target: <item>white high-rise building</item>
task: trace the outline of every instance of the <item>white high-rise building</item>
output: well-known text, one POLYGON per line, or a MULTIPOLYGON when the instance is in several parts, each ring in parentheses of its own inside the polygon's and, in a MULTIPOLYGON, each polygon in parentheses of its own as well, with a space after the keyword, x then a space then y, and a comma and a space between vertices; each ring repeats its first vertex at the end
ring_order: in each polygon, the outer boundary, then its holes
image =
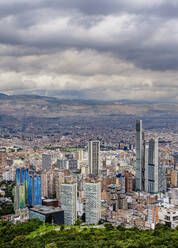
POLYGON ((100 141, 90 141, 88 145, 88 153, 89 169, 89 174, 97 175, 99 174, 100 162, 100 141))
POLYGON ((61 207, 64 211, 64 224, 67 225, 74 225, 77 218, 77 184, 75 183, 73 184, 62 184, 61 187, 61 207))
POLYGON ((85 195, 86 199, 85 212, 85 220, 87 224, 98 224, 99 221, 101 217, 101 189, 100 182, 96 183, 86 183, 85 186, 85 195))

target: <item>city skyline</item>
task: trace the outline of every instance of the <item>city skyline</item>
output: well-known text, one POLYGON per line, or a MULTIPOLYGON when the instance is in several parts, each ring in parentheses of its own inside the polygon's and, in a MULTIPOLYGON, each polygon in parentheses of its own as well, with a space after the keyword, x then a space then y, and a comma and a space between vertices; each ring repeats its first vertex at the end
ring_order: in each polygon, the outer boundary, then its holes
POLYGON ((53 140, 47 136, 37 137, 30 140, 25 145, 23 136, 21 146, 14 146, 18 140, 16 135, 12 136, 7 139, 1 138, 2 141, 6 141, 0 148, 0 205, 2 209, 0 212, 0 216, 6 220, 15 223, 18 221, 22 222, 36 218, 46 223, 63 225, 68 226, 86 225, 94 224, 96 228, 102 228, 109 224, 110 225, 119 226, 123 223, 128 228, 137 227, 143 229, 155 229, 157 224, 166 224, 174 228, 178 225, 177 217, 178 213, 177 209, 178 205, 177 199, 178 189, 177 150, 177 137, 175 133, 171 134, 167 131, 160 136, 160 130, 156 131, 143 130, 141 119, 133 121, 136 126, 132 132, 128 133, 124 126, 120 131, 120 141, 116 142, 111 139, 108 145, 108 136, 81 136, 79 132, 74 139, 72 137, 72 147, 68 146, 68 142, 70 142, 70 136, 65 136, 57 134, 58 140, 53 140), (38 142, 38 147, 34 147, 33 139, 38 142), (83 147, 78 145, 84 139, 83 147), (39 141, 44 138, 44 143, 39 141), (6 215, 2 216, 5 211, 6 215), (13 148, 10 144, 14 144, 13 148))
POLYGON ((41 248, 74 247, 156 247, 178 247, 178 74, 178 0, 99 0, 95 1, 73 0, 0 0, 0 7, 0 217, 0 247, 37 247, 41 248))

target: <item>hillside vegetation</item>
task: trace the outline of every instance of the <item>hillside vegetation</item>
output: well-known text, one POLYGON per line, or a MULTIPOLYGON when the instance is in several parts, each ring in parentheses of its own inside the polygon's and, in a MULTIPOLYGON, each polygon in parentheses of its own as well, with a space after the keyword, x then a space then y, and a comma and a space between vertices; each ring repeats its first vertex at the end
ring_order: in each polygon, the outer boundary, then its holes
POLYGON ((59 227, 51 231, 55 227, 48 224, 47 223, 46 232, 44 232, 45 228, 43 227, 43 223, 35 219, 25 223, 19 223, 15 225, 11 223, 7 223, 3 222, 0 223, 0 247, 3 248, 61 248, 65 247, 68 248, 88 248, 92 247, 97 248, 101 247, 104 248, 108 247, 113 248, 164 248, 168 247, 173 248, 178 248, 178 229, 173 230, 169 227, 158 224, 155 230, 141 230, 137 228, 127 229, 121 226, 113 227, 109 224, 105 224, 105 228, 98 228, 74 226, 69 229, 63 226, 59 232, 59 227))

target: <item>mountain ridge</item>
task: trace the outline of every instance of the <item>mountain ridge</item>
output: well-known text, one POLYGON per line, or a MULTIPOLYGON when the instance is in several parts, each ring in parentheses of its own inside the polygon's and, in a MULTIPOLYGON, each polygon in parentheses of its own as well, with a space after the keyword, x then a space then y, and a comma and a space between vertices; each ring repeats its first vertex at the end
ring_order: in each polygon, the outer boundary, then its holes
POLYGON ((7 95, 0 92, 0 114, 4 114, 11 115, 19 117, 30 116, 39 116, 52 118, 56 117, 67 116, 93 116, 97 117, 102 116, 110 116, 129 115, 141 117, 146 116, 159 117, 160 115, 165 116, 173 116, 178 118, 178 103, 154 102, 126 100, 109 101, 95 100, 71 99, 61 99, 54 97, 43 96, 37 95, 7 95))

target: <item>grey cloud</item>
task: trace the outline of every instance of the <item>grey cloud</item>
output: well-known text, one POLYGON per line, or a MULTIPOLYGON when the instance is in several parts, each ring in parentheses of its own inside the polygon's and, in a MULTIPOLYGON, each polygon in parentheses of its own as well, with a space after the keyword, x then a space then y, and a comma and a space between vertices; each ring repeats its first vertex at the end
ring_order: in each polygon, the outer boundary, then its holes
POLYGON ((175 97, 175 89, 177 84, 178 54, 178 0, 164 0, 152 1, 144 0, 94 0, 87 1, 81 0, 38 0, 34 1, 18 0, 0 0, 0 82, 4 81, 0 87, 0 91, 19 91, 19 82, 22 87, 22 91, 35 92, 47 91, 51 94, 50 87, 54 87, 57 92, 69 90, 69 97, 75 96, 88 98, 96 97, 97 91, 101 92, 100 96, 105 99, 127 98, 144 98, 148 96, 154 98, 175 97), (170 91, 165 87, 170 83, 170 91))
POLYGON ((29 11, 27 10, 50 9, 57 9, 61 12, 62 11, 69 11, 71 12, 76 11, 84 14, 85 15, 111 15, 121 13, 141 14, 140 13, 151 15, 150 14, 163 16, 168 17, 173 17, 173 16, 177 17, 178 5, 177 0, 168 0, 170 1, 164 0, 153 1, 141 0, 143 1, 137 0, 109 0, 111 1, 105 0, 92 0, 88 1, 78 0, 35 0, 28 1, 24 0, 1 0, 0 5, 0 15, 5 15, 16 14, 29 11))
MULTIPOLYGON (((176 25, 176 19, 171 26, 172 19, 165 20, 159 16, 155 18, 151 13, 149 17, 140 12, 137 16, 134 12, 134 15, 124 14, 120 16, 114 16, 106 17, 100 15, 90 16, 86 16, 82 13, 76 12, 75 7, 71 14, 63 13, 62 15, 58 14, 58 9, 52 9, 51 5, 49 10, 45 5, 31 11, 27 10, 15 16, 6 17, 0 21, 0 42, 6 44, 17 45, 31 47, 42 48, 43 53, 45 49, 54 50, 70 48, 85 49, 95 49, 99 51, 108 51, 123 59, 134 62, 138 66, 144 68, 150 68, 154 70, 177 69, 178 67, 176 49, 178 52, 177 41, 177 36, 178 28, 176 25), (162 39, 155 38, 157 35, 159 38, 159 32, 162 39), (174 24, 174 29, 172 32, 170 29, 174 24)), ((60 8, 59 13, 62 11, 63 6, 66 7, 63 1, 60 8)), ((112 1, 109 5, 112 6, 112 1)), ((70 7, 72 10, 72 3, 70 7)))

